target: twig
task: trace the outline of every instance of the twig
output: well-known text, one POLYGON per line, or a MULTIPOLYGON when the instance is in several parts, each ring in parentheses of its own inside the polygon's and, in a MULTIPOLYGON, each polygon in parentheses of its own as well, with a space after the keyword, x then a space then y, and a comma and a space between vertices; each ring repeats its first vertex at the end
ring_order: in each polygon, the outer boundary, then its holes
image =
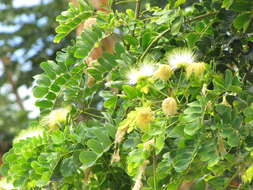
POLYGON ((157 190, 157 184, 156 173, 156 169, 157 165, 156 167, 157 163, 156 156, 156 151, 154 147, 154 150, 152 152, 153 156, 152 154, 153 159, 152 157, 153 163, 152 162, 153 176, 153 185, 155 190, 157 190))
POLYGON ((211 12, 201 15, 197 16, 194 18, 187 20, 186 19, 186 23, 190 23, 195 21, 203 19, 203 18, 215 15, 219 12, 217 11, 213 11, 215 12, 211 12))
MULTIPOLYGON (((136 21, 139 17, 141 8, 141 0, 137 0, 136 2, 135 13, 135 19, 136 21)), ((134 28, 132 32, 132 35, 134 38, 136 26, 136 22, 134 25, 134 28)))
MULTIPOLYGON (((171 31, 171 28, 169 28, 167 29, 158 35, 149 45, 145 50, 141 57, 140 56, 140 60, 143 60, 146 56, 155 43, 158 42, 161 37, 162 37, 167 33, 171 31)), ((218 13, 218 11, 214 11, 214 12, 207 13, 196 17, 188 20, 184 23, 190 23, 204 18, 207 17, 214 15, 218 13)))
POLYGON ((135 13, 135 19, 138 19, 140 14, 141 2, 141 0, 137 0, 136 4, 135 13))
MULTIPOLYGON (((139 17, 141 8, 141 0, 136 0, 135 15, 135 19, 136 21, 139 17)), ((136 22, 134 25, 133 31, 132 29, 131 35, 134 37, 135 36, 136 22)), ((130 44, 127 45, 127 50, 131 49, 130 48, 130 44)))
POLYGON ((16 82, 13 78, 13 74, 11 70, 10 71, 9 67, 11 63, 10 58, 8 57, 4 57, 0 60, 2 60, 4 68, 7 78, 8 81, 12 87, 12 90, 16 97, 16 101, 19 106, 21 110, 25 110, 23 104, 22 100, 19 94, 18 94, 16 82))

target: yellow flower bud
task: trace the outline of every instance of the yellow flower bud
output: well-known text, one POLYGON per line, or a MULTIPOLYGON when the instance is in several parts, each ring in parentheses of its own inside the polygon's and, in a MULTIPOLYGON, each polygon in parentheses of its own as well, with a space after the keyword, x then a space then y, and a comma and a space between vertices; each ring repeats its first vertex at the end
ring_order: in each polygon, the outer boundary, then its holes
POLYGON ((220 103, 226 106, 231 106, 227 101, 226 96, 223 96, 223 101, 220 103))
POLYGON ((188 79, 191 75, 193 75, 197 77, 202 77, 205 70, 205 63, 203 62, 194 62, 196 63, 189 64, 186 68, 186 75, 188 79))
POLYGON ((171 76, 173 73, 173 72, 172 68, 168 65, 160 65, 158 69, 154 74, 154 77, 157 78, 161 80, 168 80, 171 76))
POLYGON ((154 117, 152 111, 150 107, 141 107, 136 109, 137 113, 136 118, 136 122, 137 126, 143 130, 147 129, 152 121, 154 120, 154 117))
POLYGON ((143 144, 144 151, 145 150, 150 150, 155 143, 155 141, 156 140, 152 139, 148 141, 143 144))
POLYGON ((70 112, 70 109, 68 108, 58 108, 60 109, 53 110, 50 114, 43 118, 42 123, 42 124, 47 125, 49 126, 51 130, 54 130, 58 128, 59 127, 59 123, 63 123, 66 122, 68 113, 70 112))
POLYGON ((170 97, 166 98, 165 100, 163 100, 162 104, 162 108, 163 112, 167 115, 175 115, 177 112, 177 104, 175 99, 170 97))

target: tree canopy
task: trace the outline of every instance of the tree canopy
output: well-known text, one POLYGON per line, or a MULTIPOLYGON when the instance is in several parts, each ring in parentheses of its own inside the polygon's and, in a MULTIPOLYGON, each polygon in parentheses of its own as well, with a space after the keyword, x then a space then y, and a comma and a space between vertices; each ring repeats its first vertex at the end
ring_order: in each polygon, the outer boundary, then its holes
POLYGON ((253 66, 253 18, 252 13, 253 1, 243 0, 209 0, 193 1, 189 0, 165 1, 163 5, 157 5, 150 1, 136 0, 134 8, 114 8, 120 1, 95 1, 80 1, 77 5, 72 4, 56 18, 58 25, 55 30, 57 34, 53 41, 59 43, 79 27, 83 27, 83 31, 67 46, 57 52, 54 60, 43 61, 40 65, 43 72, 34 77, 33 95, 36 99, 36 105, 41 111, 39 120, 28 129, 15 138, 13 148, 4 155, 1 171, 13 188, 20 189, 90 189, 155 190, 159 189, 170 190, 194 189, 209 190, 239 189, 252 190, 253 168, 252 150, 253 108, 252 72, 253 66), (112 51, 107 45, 112 45, 112 51))

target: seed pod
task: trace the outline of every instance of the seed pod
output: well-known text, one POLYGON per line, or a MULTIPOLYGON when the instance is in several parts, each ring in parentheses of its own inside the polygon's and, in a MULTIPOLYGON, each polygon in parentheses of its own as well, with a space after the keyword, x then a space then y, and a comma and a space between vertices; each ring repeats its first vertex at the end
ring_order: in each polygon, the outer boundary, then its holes
POLYGON ((167 115, 175 115, 177 112, 177 104, 175 99, 170 97, 168 98, 167 98, 164 100, 163 100, 162 104, 162 108, 163 112, 167 115))
POLYGON ((155 72, 154 77, 159 79, 162 80, 168 80, 171 76, 173 73, 173 72, 172 68, 168 65, 160 65, 157 71, 155 72))

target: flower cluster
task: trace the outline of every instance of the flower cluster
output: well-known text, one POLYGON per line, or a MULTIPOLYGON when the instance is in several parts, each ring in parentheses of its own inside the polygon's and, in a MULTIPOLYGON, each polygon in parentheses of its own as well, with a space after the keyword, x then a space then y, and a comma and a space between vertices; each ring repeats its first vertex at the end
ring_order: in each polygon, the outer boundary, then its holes
POLYGON ((157 64, 152 62, 152 61, 148 64, 146 60, 144 64, 138 69, 132 69, 128 74, 128 80, 129 84, 133 85, 137 84, 139 80, 145 78, 150 77, 154 77, 152 78, 157 79, 165 81, 169 79, 173 74, 175 70, 180 68, 184 68, 186 72, 186 77, 189 78, 192 76, 198 77, 202 77, 203 74, 205 70, 205 63, 203 62, 197 62, 195 53, 191 50, 186 48, 179 48, 181 49, 176 49, 171 52, 171 53, 167 55, 167 60, 168 64, 163 64, 157 65, 157 64))

